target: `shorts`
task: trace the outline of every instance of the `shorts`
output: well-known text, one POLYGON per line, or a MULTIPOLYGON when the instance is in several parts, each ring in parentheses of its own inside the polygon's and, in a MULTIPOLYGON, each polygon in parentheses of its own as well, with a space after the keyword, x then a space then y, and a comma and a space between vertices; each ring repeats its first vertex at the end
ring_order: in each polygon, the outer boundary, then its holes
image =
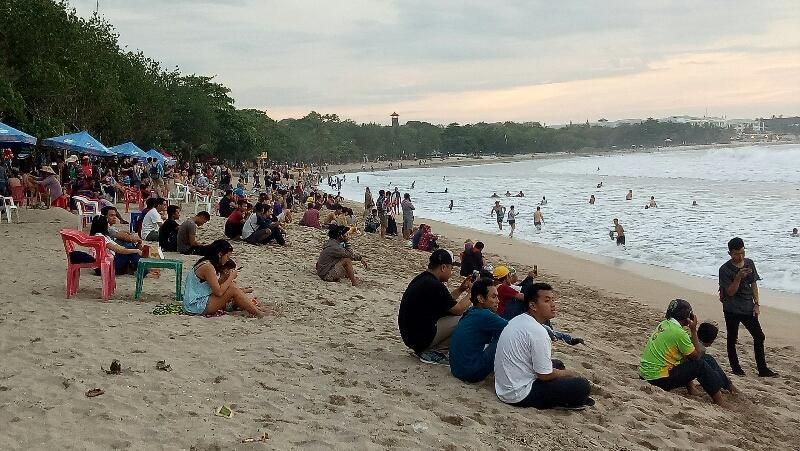
POLYGON ((321 277, 324 281, 331 282, 335 282, 347 277, 347 274, 344 266, 344 262, 341 260, 336 263, 334 267, 323 276, 321 277))
POLYGON ((625 245, 626 243, 625 236, 623 235, 619 236, 617 236, 616 240, 616 244, 619 245, 625 245))
POLYGON ((503 222, 503 218, 502 217, 498 217, 497 219, 497 223, 501 224, 503 222))
POLYGON ((515 224, 515 220, 508 220, 508 224, 510 225, 514 225, 515 224))
POLYGON ((541 230, 542 224, 541 222, 534 222, 534 226, 538 229, 536 230, 541 230))

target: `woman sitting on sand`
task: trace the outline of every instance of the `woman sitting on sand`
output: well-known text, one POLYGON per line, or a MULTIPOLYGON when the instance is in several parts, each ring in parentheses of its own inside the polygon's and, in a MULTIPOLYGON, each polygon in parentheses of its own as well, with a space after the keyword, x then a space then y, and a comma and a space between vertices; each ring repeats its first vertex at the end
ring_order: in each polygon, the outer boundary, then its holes
POLYGON ((107 211, 107 216, 101 215, 94 217, 91 224, 90 235, 101 235, 105 239, 107 252, 113 257, 115 268, 116 275, 122 275, 136 271, 139 260, 142 254, 142 250, 137 248, 130 249, 117 244, 109 234, 109 225, 113 225, 117 223, 117 214, 116 210, 112 209, 107 211))
POLYGON ((236 269, 226 268, 233 251, 231 244, 225 240, 216 240, 201 250, 203 256, 186 276, 183 297, 183 309, 185 313, 198 315, 205 314, 212 314, 225 309, 227 303, 232 302, 238 308, 258 317, 264 316, 267 312, 260 309, 247 294, 253 291, 249 288, 239 288, 234 281, 238 275, 236 269))

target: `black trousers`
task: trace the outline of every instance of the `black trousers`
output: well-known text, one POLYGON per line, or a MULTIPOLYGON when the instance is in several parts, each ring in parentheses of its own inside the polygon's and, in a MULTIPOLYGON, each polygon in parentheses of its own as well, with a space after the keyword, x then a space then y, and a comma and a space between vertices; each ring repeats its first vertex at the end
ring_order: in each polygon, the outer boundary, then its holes
MULTIPOLYGON (((586 379, 581 377, 565 377, 548 381, 544 381, 537 379, 533 382, 529 395, 521 401, 512 405, 520 407, 533 407, 539 409, 547 409, 557 407, 576 407, 584 405, 589 397, 591 386, 590 382, 586 379)), ((559 360, 553 359, 553 368, 563 370, 566 366, 559 360)))
POLYGON ((727 351, 730 364, 733 371, 741 370, 736 348, 740 322, 752 336, 754 343, 754 350, 756 363, 759 373, 764 372, 767 368, 764 345, 765 337, 761 327, 757 316, 724 312, 727 334, 727 351))
POLYGON ((708 354, 704 354, 700 359, 694 360, 688 360, 676 366, 670 370, 668 377, 647 381, 652 384, 667 391, 681 387, 685 387, 692 381, 697 379, 705 391, 711 396, 715 395, 721 388, 730 388, 730 381, 713 357, 708 354))

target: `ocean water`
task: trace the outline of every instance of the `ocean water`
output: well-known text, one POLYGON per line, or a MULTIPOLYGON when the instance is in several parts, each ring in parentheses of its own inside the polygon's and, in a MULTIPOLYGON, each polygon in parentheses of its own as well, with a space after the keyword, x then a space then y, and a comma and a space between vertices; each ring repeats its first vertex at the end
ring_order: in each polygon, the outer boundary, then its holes
POLYGON ((569 156, 462 167, 414 168, 380 172, 348 173, 340 193, 347 199, 363 202, 364 188, 369 186, 377 199, 377 190, 400 188, 401 193, 411 193, 418 218, 426 218, 499 234, 495 218, 489 214, 494 201, 490 196, 496 192, 505 207, 513 205, 519 213, 515 238, 575 250, 669 268, 700 277, 716 278, 719 266, 727 260, 727 240, 738 235, 745 240, 747 256, 755 261, 765 287, 800 294, 800 238, 790 237, 791 228, 800 226, 800 145, 762 146, 755 145, 735 148, 668 150, 645 153, 624 153, 589 156, 569 156), (619 248, 609 236, 613 218, 618 218, 625 229, 627 245, 619 248), (544 226, 539 232, 533 226, 533 213, 544 195, 548 202, 543 208, 544 226), (644 209, 651 196, 655 196, 659 208, 644 209), (505 197, 505 192, 517 193, 522 190, 525 198, 505 197), (633 201, 624 200, 629 189, 633 190, 633 201), (596 198, 595 206, 587 203, 592 193, 596 198), (450 200, 455 203, 452 212, 447 208, 450 200), (595 188, 602 180, 603 188, 595 188))

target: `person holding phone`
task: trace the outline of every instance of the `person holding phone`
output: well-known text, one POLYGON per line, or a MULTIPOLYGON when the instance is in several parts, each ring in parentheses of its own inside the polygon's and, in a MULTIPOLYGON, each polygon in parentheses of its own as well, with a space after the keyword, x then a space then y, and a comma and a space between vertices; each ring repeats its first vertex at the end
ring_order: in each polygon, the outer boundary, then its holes
POLYGON ((668 391, 681 387, 686 387, 691 395, 699 395, 693 383, 696 378, 714 403, 724 407, 728 407, 721 391, 725 389, 735 393, 736 390, 712 356, 705 353, 705 347, 698 337, 698 321, 689 302, 682 299, 675 299, 670 302, 663 319, 648 339, 640 359, 639 376, 651 384, 668 391))
POLYGON ((761 279, 752 260, 745 257, 745 246, 742 238, 736 237, 728 242, 728 252, 730 259, 719 268, 719 281, 720 299, 722 303, 727 333, 727 351, 732 373, 743 377, 745 373, 741 367, 737 353, 736 346, 740 324, 744 325, 753 338, 755 358, 759 377, 775 377, 779 375, 767 367, 764 344, 765 336, 759 322, 760 307, 757 281, 761 279))

